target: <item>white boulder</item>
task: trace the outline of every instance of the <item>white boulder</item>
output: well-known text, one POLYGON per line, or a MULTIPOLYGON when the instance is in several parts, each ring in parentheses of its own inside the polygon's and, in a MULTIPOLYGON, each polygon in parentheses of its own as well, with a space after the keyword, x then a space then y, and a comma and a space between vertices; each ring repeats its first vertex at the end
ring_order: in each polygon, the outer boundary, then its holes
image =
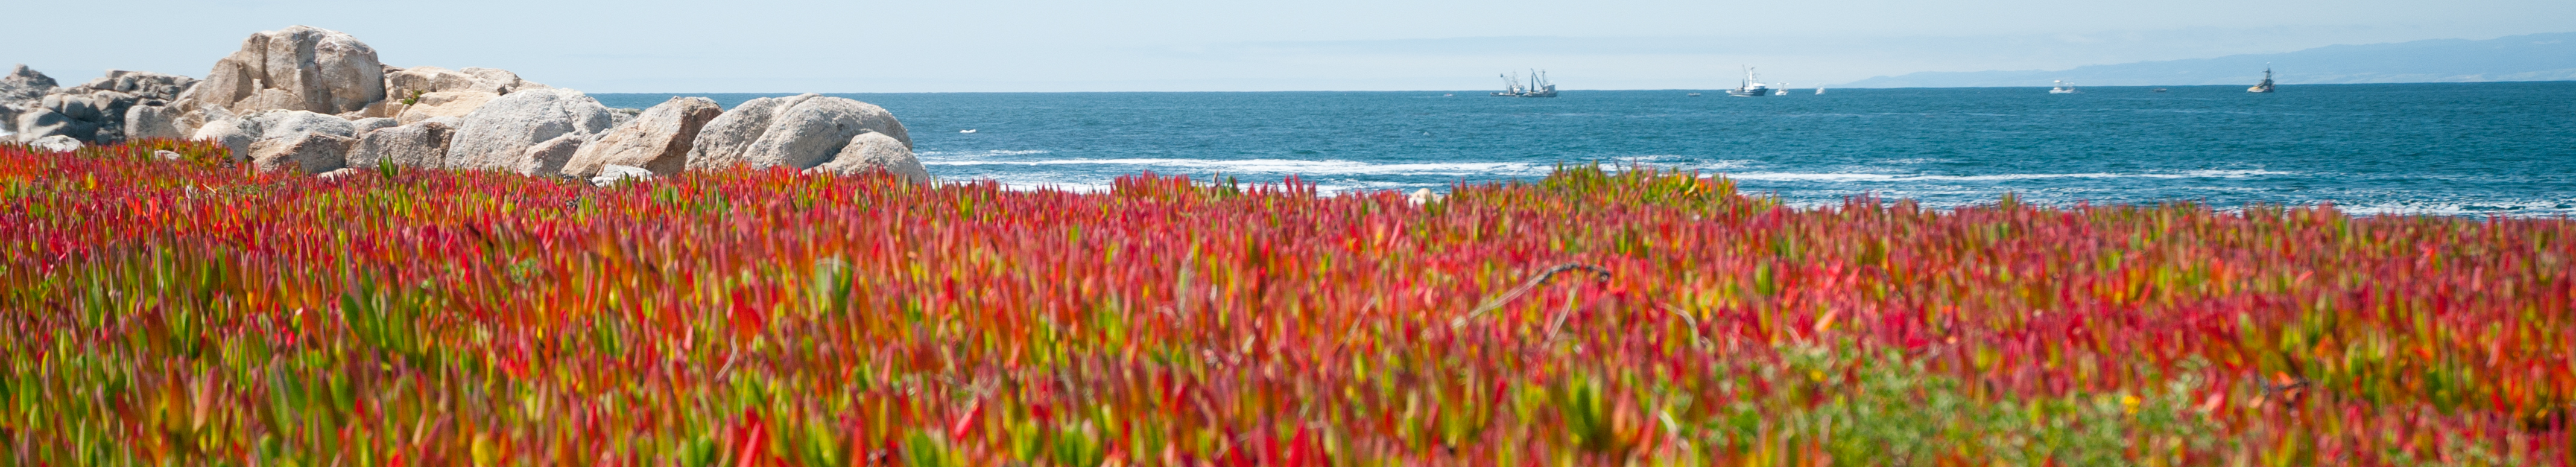
POLYGON ((701 97, 674 97, 666 102, 645 110, 631 120, 612 129, 578 150, 563 168, 563 175, 579 178, 591 177, 608 165, 640 167, 659 175, 673 174, 685 168, 688 154, 703 126, 724 112, 713 100, 701 97))
POLYGON ((317 174, 346 168, 346 156, 355 139, 326 133, 306 132, 287 138, 259 140, 251 145, 249 161, 259 171, 291 170, 309 174, 317 174))
POLYGON ((190 135, 191 139, 215 142, 227 148, 230 154, 230 160, 237 162, 246 161, 250 154, 250 145, 259 140, 261 131, 257 123, 247 119, 234 118, 210 121, 201 126, 190 135))
MULTIPOLYGON (((449 147, 446 162, 450 168, 518 171, 529 174, 548 166, 542 161, 529 160, 531 148, 569 134, 594 134, 607 129, 611 120, 606 107, 581 92, 563 89, 527 89, 500 97, 465 116, 457 126, 449 147)), ((564 160, 555 160, 552 165, 559 170, 564 160)), ((568 159, 571 152, 565 151, 562 157, 568 159)))
POLYGON ((123 129, 126 139, 161 138, 177 139, 186 137, 177 126, 177 116, 174 111, 165 106, 137 106, 129 109, 126 114, 123 129))
POLYGON ((373 117, 369 118, 363 118, 351 121, 355 134, 362 136, 367 133, 373 131, 387 128, 391 128, 399 125, 394 119, 381 117, 373 117))
POLYGON ((410 100, 414 103, 396 106, 402 108, 395 117, 400 124, 407 124, 439 117, 462 117, 471 113, 492 100, 499 98, 500 94, 476 91, 444 91, 424 94, 410 100))
POLYGON ((1409 204, 1419 206, 1441 201, 1445 199, 1445 196, 1436 194, 1428 188, 1421 188, 1411 193, 1407 197, 1409 204))
POLYGON ((259 32, 246 39, 239 50, 218 62, 200 85, 205 88, 193 94, 192 105, 221 107, 238 114, 267 110, 299 110, 331 115, 358 112, 385 98, 384 68, 373 49, 347 33, 295 25, 284 30, 259 32))
POLYGON ((387 103, 379 112, 385 115, 368 115, 396 117, 406 124, 435 116, 462 116, 495 98, 525 89, 546 89, 545 85, 525 80, 514 73, 505 70, 471 67, 455 70, 431 66, 394 69, 386 75, 387 103))
POLYGON ((601 167, 594 176, 590 177, 590 182, 597 186, 609 186, 624 180, 649 181, 656 175, 650 170, 640 167, 612 164, 601 167))
POLYGON ((523 175, 538 177, 554 177, 563 175, 562 170, 565 165, 583 145, 595 138, 596 133, 567 133, 531 146, 520 159, 520 165, 515 171, 523 175))
POLYGON ((64 152, 71 152, 79 149, 84 146, 82 142, 68 136, 54 135, 35 139, 28 142, 27 146, 32 149, 45 151, 64 152))
POLYGON ((926 169, 904 143, 880 133, 868 132, 856 136, 840 150, 832 161, 807 169, 808 173, 828 173, 844 175, 856 175, 878 170, 884 170, 915 183, 928 183, 932 180, 926 169))
POLYGON ((754 99, 710 121, 700 133, 687 159, 686 168, 709 169, 741 164, 759 167, 811 168, 830 161, 858 135, 871 132, 882 133, 910 148, 909 136, 894 116, 880 107, 849 99, 806 94, 792 97, 754 99))
POLYGON ((347 138, 357 136, 357 126, 352 121, 336 116, 307 111, 288 110, 261 112, 248 117, 260 130, 260 139, 287 139, 305 133, 320 133, 347 138))
POLYGON ((372 131, 363 134, 348 156, 348 166, 371 169, 384 165, 423 168, 442 168, 454 128, 443 121, 425 121, 417 123, 372 131))
POLYGON ((21 141, 31 141, 52 136, 62 136, 78 139, 87 139, 93 137, 98 129, 96 124, 73 119, 62 113, 42 107, 23 110, 17 117, 15 125, 16 138, 21 141))

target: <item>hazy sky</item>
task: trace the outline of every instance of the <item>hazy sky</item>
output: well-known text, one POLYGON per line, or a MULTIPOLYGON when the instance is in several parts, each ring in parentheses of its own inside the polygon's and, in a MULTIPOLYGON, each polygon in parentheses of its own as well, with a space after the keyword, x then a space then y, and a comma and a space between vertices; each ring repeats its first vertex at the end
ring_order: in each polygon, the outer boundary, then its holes
POLYGON ((666 1, 564 2, 469 0, 390 2, 213 0, 92 2, 0 0, 12 17, 0 31, 0 65, 23 62, 70 85, 111 68, 201 76, 250 33, 301 24, 347 32, 374 46, 387 65, 504 68, 541 83, 593 92, 865 92, 1316 90, 1474 90, 1499 86, 1496 73, 1542 67, 1565 89, 1708 89, 1734 86, 1740 64, 1760 67, 1768 81, 1815 85, 1920 71, 2059 69, 2082 65, 2288 51, 2326 45, 2576 31, 2576 0, 2336 1, 2175 0, 2114 2, 1833 0, 1801 2, 1695 1, 1445 1, 1327 0, 1240 2, 1198 0, 1020 1, 666 1))

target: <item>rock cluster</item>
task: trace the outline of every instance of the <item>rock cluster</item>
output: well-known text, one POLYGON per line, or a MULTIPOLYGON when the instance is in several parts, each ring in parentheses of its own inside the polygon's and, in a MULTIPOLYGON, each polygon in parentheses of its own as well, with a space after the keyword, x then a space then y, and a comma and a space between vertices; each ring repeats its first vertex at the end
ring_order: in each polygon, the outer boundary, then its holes
POLYGON ((53 79, 20 65, 8 76, 0 78, 0 114, 9 117, 8 122, 0 127, 16 133, 19 140, 30 141, 50 136, 64 136, 91 143, 116 141, 131 138, 178 136, 162 108, 192 89, 197 80, 188 77, 155 73, 111 70, 104 76, 76 86, 56 87, 53 79))
POLYGON ((607 183, 667 176, 685 170, 736 167, 783 167, 817 173, 854 174, 883 169, 921 183, 931 178, 912 153, 905 127, 883 108, 854 100, 813 94, 752 100, 729 112, 707 97, 677 97, 648 109, 611 109, 579 91, 546 86, 494 68, 387 67, 373 48, 346 33, 303 26, 252 34, 236 52, 219 60, 204 80, 155 73, 119 71, 78 86, 59 87, 53 79, 22 66, 0 79, 0 130, 15 131, 14 138, 50 149, 139 138, 190 138, 218 142, 231 150, 234 161, 264 170, 288 170, 313 174, 350 174, 387 165, 445 169, 488 170, 607 183))
POLYGON ((10 74, 0 77, 0 132, 14 133, 18 131, 16 123, 19 116, 37 106, 43 96, 57 87, 56 81, 41 73, 35 72, 22 64, 16 66, 10 74))

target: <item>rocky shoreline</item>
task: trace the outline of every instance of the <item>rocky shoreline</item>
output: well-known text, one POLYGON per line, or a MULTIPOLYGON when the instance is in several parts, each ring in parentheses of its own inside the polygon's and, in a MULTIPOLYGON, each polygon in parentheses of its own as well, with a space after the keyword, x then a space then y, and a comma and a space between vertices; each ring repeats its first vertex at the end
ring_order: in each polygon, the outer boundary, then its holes
POLYGON ((236 52, 216 62, 204 79, 159 73, 116 70, 77 86, 61 86, 52 78, 21 65, 0 78, 0 142, 16 141, 38 149, 62 151, 132 139, 175 138, 214 141, 231 149, 234 162, 269 170, 324 174, 389 166, 496 171, 607 182, 619 179, 739 166, 793 168, 815 173, 856 174, 882 169, 922 184, 931 181, 900 121, 883 108, 856 100, 812 94, 752 100, 728 112, 707 98, 677 97, 648 109, 611 109, 577 90, 549 87, 505 70, 484 68, 398 67, 381 64, 374 49, 349 34, 302 25, 250 35, 236 52))

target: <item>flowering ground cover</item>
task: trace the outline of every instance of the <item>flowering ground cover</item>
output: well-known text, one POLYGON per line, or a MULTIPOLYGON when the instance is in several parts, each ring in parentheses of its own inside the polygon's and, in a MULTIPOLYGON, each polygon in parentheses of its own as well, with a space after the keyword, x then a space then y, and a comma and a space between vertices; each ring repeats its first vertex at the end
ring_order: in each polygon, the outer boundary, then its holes
POLYGON ((0 462, 15 465, 417 466, 422 465, 1159 465, 2143 465, 2571 465, 2569 412, 2576 389, 2576 222, 2562 219, 2357 218, 2323 206, 2218 212, 2204 206, 1990 206, 1940 211, 1870 198, 1806 210, 1735 192, 1722 177, 1576 165, 1530 183, 1457 187, 1447 199, 1416 206, 1394 192, 1320 197, 1311 184, 1245 185, 1142 174, 1099 194, 756 171, 692 174, 604 187, 490 173, 386 170, 333 179, 247 172, 204 143, 148 141, 60 155, 0 145, 0 462))

